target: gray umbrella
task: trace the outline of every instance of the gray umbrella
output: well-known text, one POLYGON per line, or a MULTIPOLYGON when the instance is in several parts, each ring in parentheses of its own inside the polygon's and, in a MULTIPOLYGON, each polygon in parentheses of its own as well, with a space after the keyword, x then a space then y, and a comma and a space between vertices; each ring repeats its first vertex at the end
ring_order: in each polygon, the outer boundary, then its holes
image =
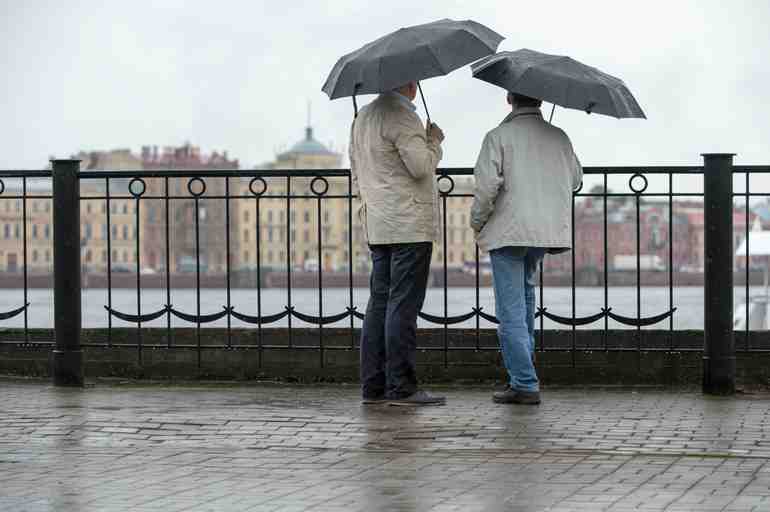
POLYGON ((356 94, 370 94, 388 91, 412 81, 416 81, 446 74, 456 69, 495 52, 503 37, 487 27, 471 20, 459 21, 444 19, 434 22, 400 29, 370 43, 340 58, 329 75, 322 89, 331 99, 353 96, 354 107, 356 94))
POLYGON ((646 118, 645 114, 623 81, 615 77, 565 56, 551 55, 527 49, 521 49, 513 52, 501 52, 486 58, 472 65, 472 72, 474 77, 501 87, 509 91, 539 99, 567 108, 602 114, 619 118, 646 118))

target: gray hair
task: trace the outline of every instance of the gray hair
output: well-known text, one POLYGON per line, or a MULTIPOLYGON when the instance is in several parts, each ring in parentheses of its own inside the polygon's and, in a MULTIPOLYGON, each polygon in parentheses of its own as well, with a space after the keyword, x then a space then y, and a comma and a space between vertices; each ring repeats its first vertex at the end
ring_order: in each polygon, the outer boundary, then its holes
POLYGON ((542 101, 536 98, 533 98, 519 93, 509 92, 508 95, 510 102, 520 107, 541 107, 542 101))

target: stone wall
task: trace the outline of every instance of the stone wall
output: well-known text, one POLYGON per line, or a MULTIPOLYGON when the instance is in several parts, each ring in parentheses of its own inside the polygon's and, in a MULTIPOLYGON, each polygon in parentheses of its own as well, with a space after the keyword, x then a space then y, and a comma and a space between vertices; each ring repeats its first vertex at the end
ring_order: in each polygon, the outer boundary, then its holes
MULTIPOLYGON (((172 329, 170 341, 166 329, 142 329, 139 341, 136 329, 117 328, 112 331, 111 348, 106 346, 108 332, 103 329, 84 329, 83 336, 87 378, 114 377, 149 379, 210 379, 233 380, 276 379, 294 381, 356 381, 358 374, 358 331, 342 328, 323 328, 323 350, 319 350, 319 329, 292 329, 291 343, 286 329, 261 329, 262 349, 258 348, 261 334, 255 329, 233 329, 229 340, 225 329, 202 329, 199 350, 196 329, 172 329)), ((575 352, 569 350, 573 343, 573 331, 545 331, 542 342, 546 350, 536 353, 538 371, 544 384, 665 385, 701 385, 703 331, 675 331, 643 331, 574 331, 575 352), (637 353, 637 346, 646 348, 637 353)), ((456 329, 424 329, 419 331, 418 361, 420 379, 431 382, 504 381, 504 373, 494 330, 456 329), (448 351, 444 352, 445 334, 448 351)), ((49 376, 49 360, 53 333, 49 330, 31 330, 29 345, 13 342, 24 338, 22 330, 0 330, 0 375, 49 376)), ((736 333, 738 379, 741 384, 762 385, 770 382, 770 352, 744 352, 744 333, 736 333)), ((769 333, 751 333, 751 343, 753 348, 767 348, 770 344, 769 333)))

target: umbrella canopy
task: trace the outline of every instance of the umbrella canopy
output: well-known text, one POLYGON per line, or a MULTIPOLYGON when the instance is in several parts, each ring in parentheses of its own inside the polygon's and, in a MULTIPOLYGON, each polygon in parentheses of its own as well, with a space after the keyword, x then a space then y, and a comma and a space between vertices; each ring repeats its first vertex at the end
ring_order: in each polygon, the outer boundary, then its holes
POLYGON ((459 21, 445 19, 434 22, 400 29, 368 44, 340 58, 329 75, 322 89, 331 99, 362 94, 370 94, 388 91, 410 82, 447 74, 454 70, 495 52, 503 37, 487 27, 471 20, 459 21))
POLYGON ((501 52, 484 59, 472 65, 472 72, 474 77, 501 87, 509 91, 532 97, 567 108, 602 114, 618 118, 646 118, 645 114, 623 81, 599 70, 581 63, 569 57, 542 53, 527 49, 522 49, 512 52, 501 52))

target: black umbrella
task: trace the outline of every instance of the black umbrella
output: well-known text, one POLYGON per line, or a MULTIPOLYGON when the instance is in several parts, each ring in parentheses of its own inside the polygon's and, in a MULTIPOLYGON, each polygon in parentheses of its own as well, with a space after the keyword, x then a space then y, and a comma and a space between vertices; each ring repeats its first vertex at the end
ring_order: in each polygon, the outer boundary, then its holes
POLYGON ((645 114, 623 81, 615 77, 565 56, 551 55, 527 49, 522 49, 511 52, 501 52, 486 58, 472 65, 472 72, 474 77, 501 87, 511 92, 522 94, 568 108, 607 115, 619 118, 646 118, 645 114))
MULTIPOLYGON (((503 37, 487 27, 471 20, 459 21, 444 19, 434 22, 400 29, 370 43, 340 58, 329 75, 322 89, 331 99, 352 96, 356 113, 358 109, 354 98, 358 94, 370 94, 388 91, 410 82, 443 75, 495 52, 503 37)), ((420 92, 428 120, 430 119, 420 86, 420 92)))

